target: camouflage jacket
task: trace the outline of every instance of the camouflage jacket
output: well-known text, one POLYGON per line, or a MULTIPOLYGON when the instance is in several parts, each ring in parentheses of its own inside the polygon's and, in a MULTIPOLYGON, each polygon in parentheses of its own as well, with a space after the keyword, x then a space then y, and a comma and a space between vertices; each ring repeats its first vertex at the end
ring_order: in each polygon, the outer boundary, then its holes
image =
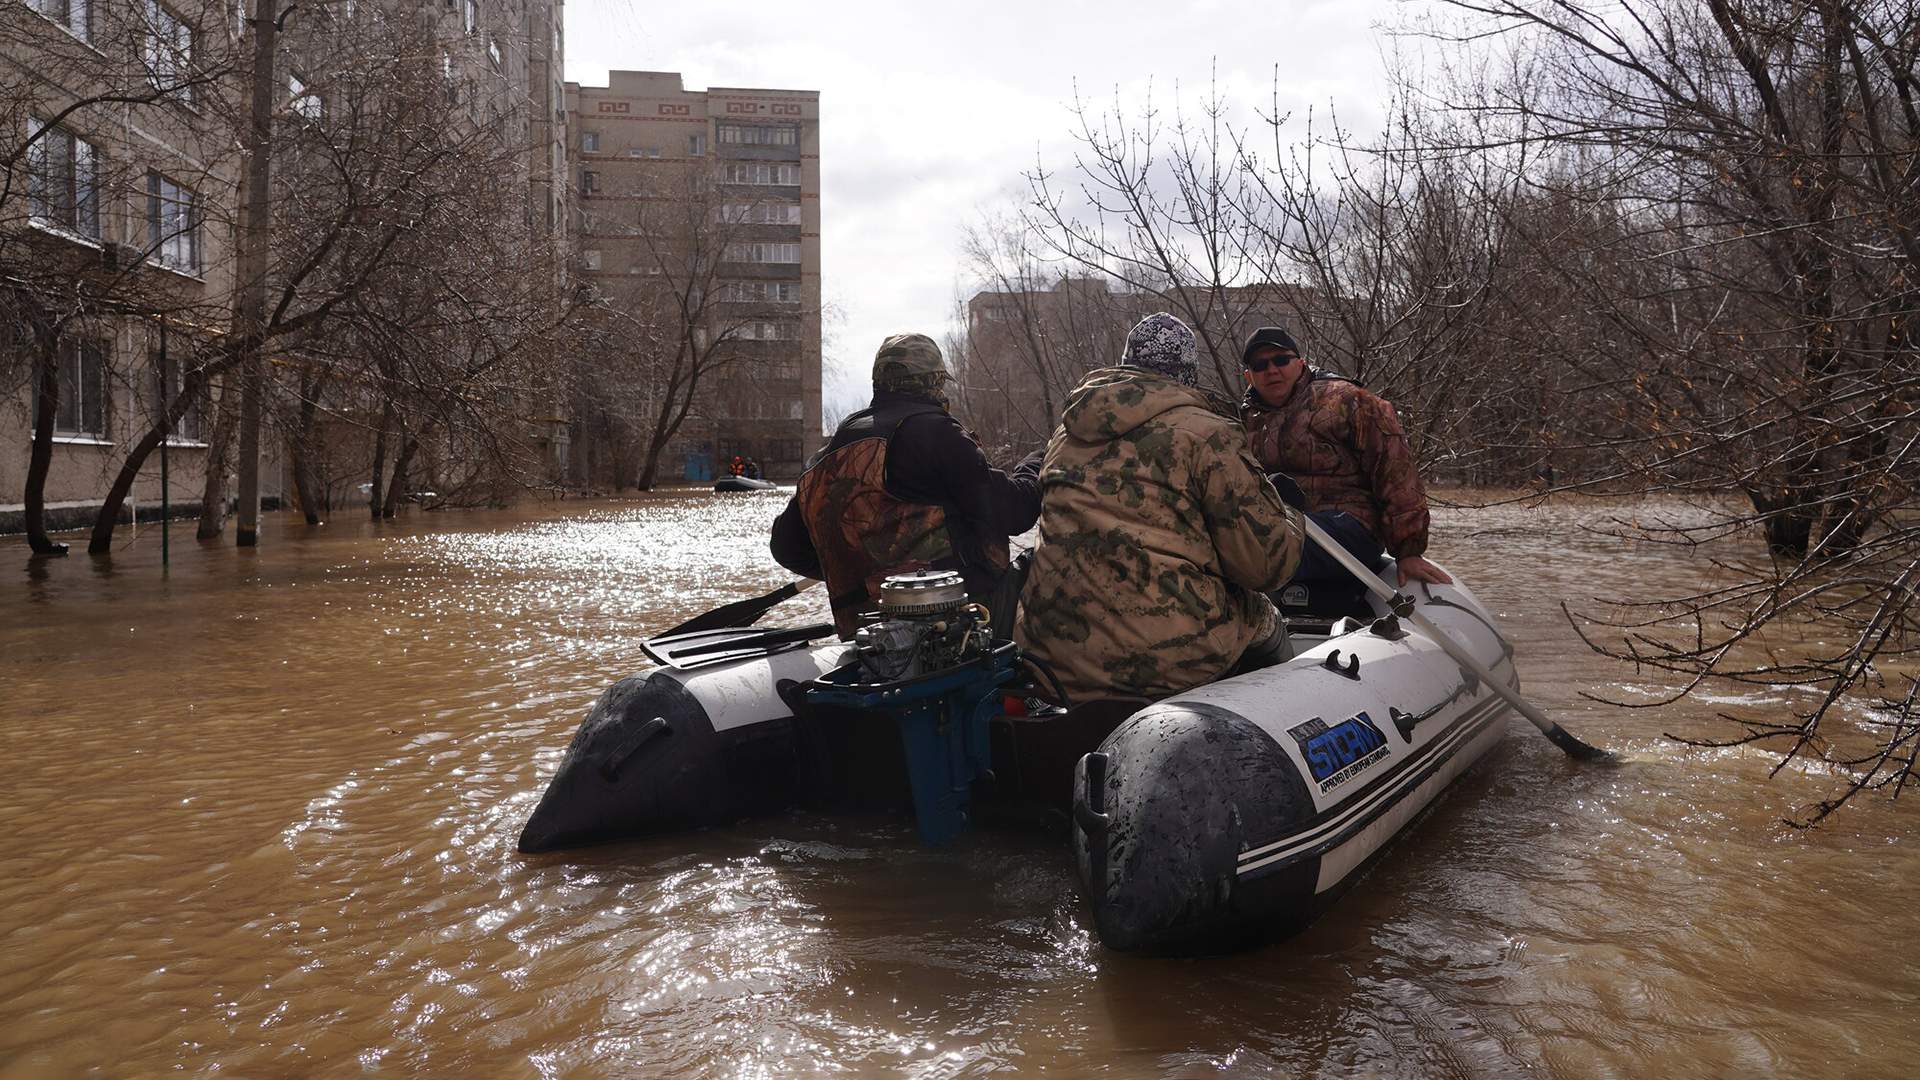
POLYGON ((1428 543, 1429 515, 1424 490, 1403 429, 1392 405, 1354 382, 1311 367, 1296 383, 1286 402, 1271 407, 1250 388, 1240 407, 1253 454, 1267 471, 1284 472, 1296 480, 1307 497, 1309 511, 1340 510, 1355 516, 1395 558, 1424 554, 1428 543))
POLYGON ((1247 452, 1242 428, 1198 390, 1146 370, 1128 367, 1095 370, 1071 395, 1042 465, 1040 538, 1025 587, 1016 641, 1052 666, 1075 701, 1104 697, 1161 697, 1212 680, 1233 665, 1247 648, 1272 633, 1276 616, 1266 593, 1287 581, 1298 562, 1303 528, 1247 452))
MULTIPOLYGON (((1006 536, 959 531, 974 540, 964 554, 956 548, 955 521, 945 505, 904 499, 888 488, 888 463, 896 432, 914 416, 943 414, 939 405, 894 401, 851 415, 801 477, 784 519, 797 512, 827 585, 836 627, 842 637, 850 637, 862 612, 872 607, 886 575, 930 568, 967 570, 985 567, 995 580, 1007 569, 1009 552, 1006 536)), ((775 544, 780 541, 781 523, 776 521, 775 544)))

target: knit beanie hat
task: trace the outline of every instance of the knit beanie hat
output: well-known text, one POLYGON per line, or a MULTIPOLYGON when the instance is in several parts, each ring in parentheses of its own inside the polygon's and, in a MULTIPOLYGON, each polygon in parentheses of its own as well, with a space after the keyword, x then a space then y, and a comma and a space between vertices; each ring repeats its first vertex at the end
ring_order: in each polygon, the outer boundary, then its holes
POLYGON ((1197 386, 1196 339, 1192 329, 1170 313, 1158 312, 1143 318, 1129 331, 1121 364, 1147 369, 1174 379, 1188 386, 1197 386))

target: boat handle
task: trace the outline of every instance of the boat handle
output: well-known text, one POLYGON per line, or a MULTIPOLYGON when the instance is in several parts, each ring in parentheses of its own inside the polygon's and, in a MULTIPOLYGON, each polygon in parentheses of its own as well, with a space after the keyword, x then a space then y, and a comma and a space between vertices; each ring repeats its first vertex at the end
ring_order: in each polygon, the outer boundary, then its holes
POLYGON ((1101 752, 1090 752, 1082 757, 1085 779, 1082 791, 1076 794, 1074 805, 1074 819, 1090 839, 1096 839, 1104 835, 1110 821, 1109 815, 1104 812, 1104 792, 1109 755, 1101 752))
POLYGON ((648 743, 662 735, 669 734, 672 729, 664 717, 655 717, 642 726, 625 744, 617 746, 602 765, 600 771, 608 782, 618 781, 619 770, 630 758, 648 743))

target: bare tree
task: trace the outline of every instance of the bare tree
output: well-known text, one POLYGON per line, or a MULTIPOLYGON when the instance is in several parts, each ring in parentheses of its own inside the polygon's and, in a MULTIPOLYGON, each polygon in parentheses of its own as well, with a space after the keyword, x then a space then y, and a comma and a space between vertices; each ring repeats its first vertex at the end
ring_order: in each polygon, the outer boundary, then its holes
POLYGON ((1920 296, 1913 271, 1920 251, 1920 116, 1914 86, 1920 31, 1910 4, 1643 0, 1600 12, 1556 0, 1456 4, 1469 18, 1457 37, 1504 42, 1508 64, 1455 86, 1454 112, 1472 116, 1485 137, 1431 150, 1488 158, 1524 146, 1545 162, 1538 197, 1509 218, 1515 248, 1556 290, 1507 308, 1514 325, 1606 357, 1605 371, 1584 371, 1583 408, 1559 415, 1562 442, 1594 451, 1582 488, 1616 491, 1726 490, 1743 494, 1747 504, 1686 526, 1627 531, 1688 544, 1758 528, 1772 558, 1724 560, 1725 579, 1690 595, 1622 604, 1612 622, 1625 637, 1592 642, 1602 653, 1681 676, 1675 699, 1716 681, 1818 687, 1818 700, 1789 719, 1728 715, 1738 734, 1690 742, 1775 744, 1782 764, 1810 755, 1840 768, 1852 779, 1802 820, 1816 821, 1861 791, 1909 784, 1920 730, 1912 684, 1877 691, 1915 650, 1920 543, 1912 478, 1920 473, 1920 366, 1911 332, 1920 296), (1838 639, 1834 648, 1794 643, 1838 639))

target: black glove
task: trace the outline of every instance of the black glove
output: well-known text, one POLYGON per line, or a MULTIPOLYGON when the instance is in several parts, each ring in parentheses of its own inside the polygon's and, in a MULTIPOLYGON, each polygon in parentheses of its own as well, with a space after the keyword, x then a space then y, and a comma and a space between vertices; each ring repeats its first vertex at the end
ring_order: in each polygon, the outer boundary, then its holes
POLYGON ((1284 502, 1297 511, 1305 513, 1307 509, 1305 495, 1298 483, 1285 473, 1273 472, 1267 476, 1284 502))

